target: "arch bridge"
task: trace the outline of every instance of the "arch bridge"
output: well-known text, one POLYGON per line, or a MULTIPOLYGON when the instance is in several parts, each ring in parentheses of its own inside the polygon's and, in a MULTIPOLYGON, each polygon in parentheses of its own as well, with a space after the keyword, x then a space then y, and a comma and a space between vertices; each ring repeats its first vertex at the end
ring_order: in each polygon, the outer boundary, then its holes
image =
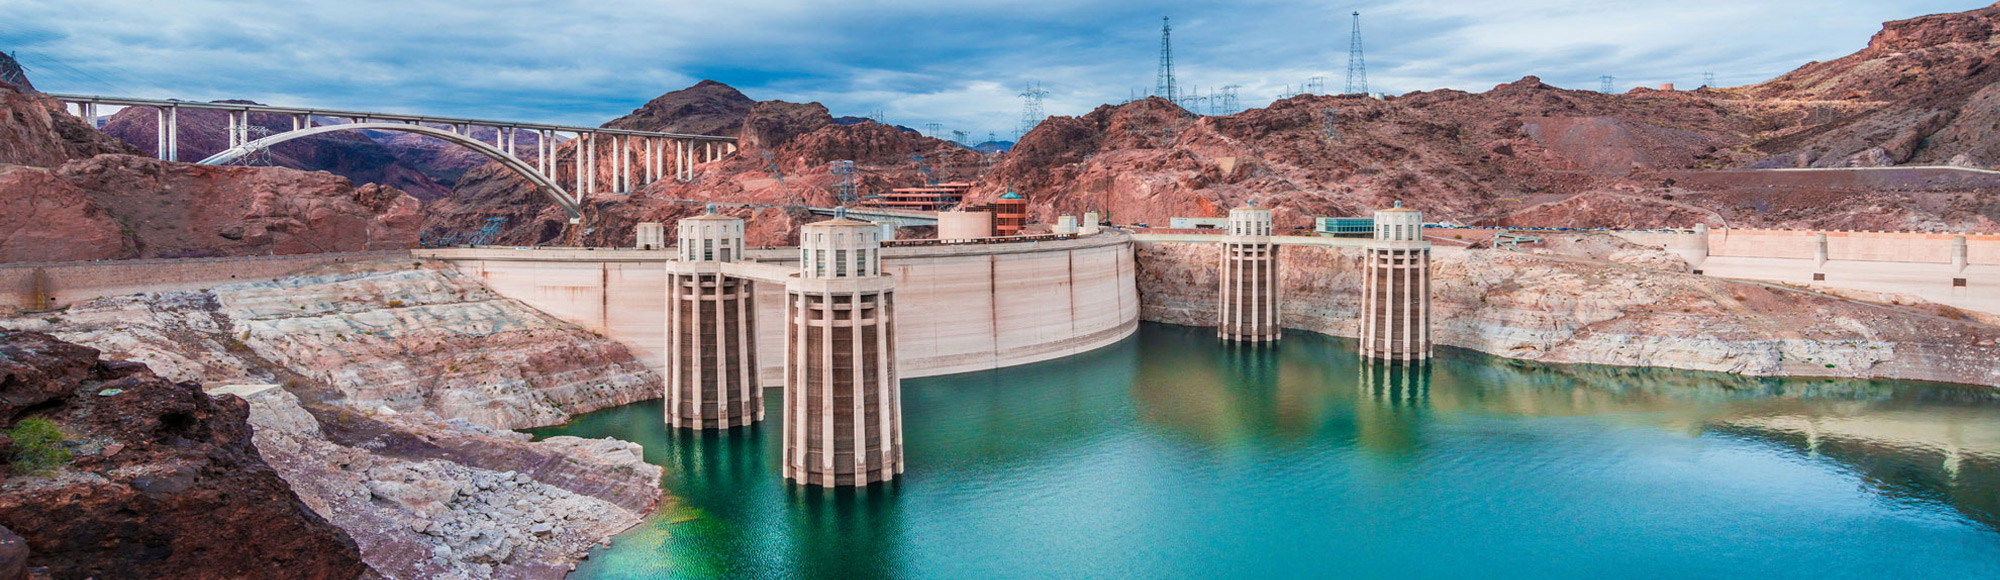
POLYGON ((737 151, 736 138, 715 136, 416 115, 243 104, 78 95, 50 94, 95 128, 100 122, 99 106, 152 108, 156 113, 156 157, 178 162, 179 113, 182 109, 226 111, 228 148, 197 163, 222 166, 280 143, 329 132, 370 130, 411 133, 447 141, 473 150, 529 180, 576 223, 580 221, 583 197, 600 192, 629 192, 641 186, 666 179, 693 180, 695 165, 729 156, 737 151), (253 138, 251 114, 277 115, 290 118, 292 130, 253 138), (569 187, 564 187, 564 169, 557 153, 563 142, 574 143, 568 165, 569 187), (524 133, 532 136, 534 151, 531 158, 523 158, 521 138, 524 133), (474 128, 493 128, 492 144, 472 135, 474 128), (607 167, 606 175, 599 176, 599 166, 607 167))

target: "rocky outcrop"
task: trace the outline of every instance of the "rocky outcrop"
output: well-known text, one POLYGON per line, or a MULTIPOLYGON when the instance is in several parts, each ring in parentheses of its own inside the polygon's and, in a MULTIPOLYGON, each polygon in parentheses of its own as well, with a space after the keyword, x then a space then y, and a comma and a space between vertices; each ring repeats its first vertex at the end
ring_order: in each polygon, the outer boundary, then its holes
POLYGON ((246 404, 235 398, 211 399, 196 384, 163 380, 138 363, 98 360, 96 351, 33 332, 0 332, 0 365, 8 380, 0 380, 0 398, 9 401, 7 426, 29 414, 56 422, 74 459, 45 474, 12 473, 0 487, 0 525, 27 540, 27 564, 54 578, 357 578, 369 573, 352 539, 307 508, 254 448, 246 404), (20 393, 37 402, 25 407, 12 406, 20 393))
POLYGON ((0 261, 39 262, 109 259, 135 255, 134 240, 126 235, 123 225, 88 193, 51 171, 22 167, 0 166, 0 261))
POLYGON ((103 155, 70 162, 54 170, 16 168, 0 176, 0 204, 29 210, 0 217, 0 221, 20 221, 21 229, 0 233, 0 261, 46 261, 112 258, 263 255, 407 248, 414 245, 421 221, 420 202, 400 191, 372 184, 358 187, 333 174, 276 168, 222 167, 167 162, 131 155, 103 155), (73 239, 77 244, 38 244, 47 239, 73 239))
POLYGON ((387 408, 399 412, 426 411, 502 429, 562 424, 574 415, 660 396, 661 380, 615 341, 586 332, 514 300, 503 298, 448 266, 386 271, 349 271, 216 288, 219 307, 238 327, 243 342, 262 356, 340 391, 349 405, 359 409, 387 408))
POLYGON ((554 424, 582 412, 657 396, 660 380, 616 344, 494 294, 448 267, 381 261, 335 266, 270 282, 95 300, 52 315, 0 319, 0 327, 44 330, 154 365, 164 377, 198 379, 247 394, 257 448, 311 509, 350 534, 367 564, 391 578, 559 578, 592 547, 635 523, 660 502, 659 468, 644 463, 637 444, 561 437, 531 443, 526 435, 494 428, 554 424))
MULTIPOLYGON (((1432 276, 1436 344, 1467 348, 1506 357, 1548 362, 1666 367, 1764 376, 1829 376, 1938 381, 2000 386, 2000 369, 1990 362, 2000 357, 2000 328, 1932 307, 1870 304, 1801 290, 1588 260, 1599 248, 1572 248, 1542 256, 1499 250, 1436 250, 1432 276)), ((1361 250, 1287 246, 1280 251, 1284 326, 1350 338, 1359 333, 1361 250)), ((1200 326, 1214 325, 1215 250, 1211 244, 1141 243, 1137 253, 1142 319, 1200 326)), ((1603 252, 1633 263, 1673 265, 1672 255, 1620 247, 1603 252)))
POLYGON ((71 160, 109 153, 138 153, 131 146, 97 132, 81 119, 62 111, 61 104, 35 93, 25 92, 6 82, 0 80, 0 164, 14 164, 44 167, 52 167, 71 160))
POLYGON ((560 437, 532 444, 525 435, 429 416, 368 415, 343 408, 304 408, 293 394, 272 388, 248 397, 256 444, 310 507, 355 537, 366 562, 389 578, 561 578, 601 540, 635 525, 659 501, 661 468, 644 462, 636 443, 560 437))
POLYGON ((703 80, 687 88, 666 93, 653 99, 631 113, 608 122, 602 126, 609 128, 704 135, 735 136, 742 131, 745 119, 757 103, 732 87, 712 80, 703 80))
POLYGON ((1991 65, 2000 57, 2000 44, 1993 36, 2000 28, 2000 4, 1960 13, 1940 14, 1886 23, 1865 49, 1834 61, 1810 63, 1775 79, 1740 89, 1742 94, 1769 101, 1799 103, 1798 126, 1762 140, 1757 148, 1775 154, 1764 166, 1865 167, 1900 165, 1953 165, 1993 168, 2000 157, 2000 141, 1991 130, 2000 114, 2000 69, 1991 65))
POLYGON ((451 267, 386 261, 334 266, 272 281, 224 285, 209 290, 107 298, 75 306, 53 318, 25 317, 0 321, 0 326, 47 331, 158 367, 163 375, 180 379, 234 382, 299 382, 326 387, 326 398, 360 410, 434 414, 503 429, 563 424, 573 415, 661 396, 660 378, 637 361, 623 346, 498 295, 451 267))

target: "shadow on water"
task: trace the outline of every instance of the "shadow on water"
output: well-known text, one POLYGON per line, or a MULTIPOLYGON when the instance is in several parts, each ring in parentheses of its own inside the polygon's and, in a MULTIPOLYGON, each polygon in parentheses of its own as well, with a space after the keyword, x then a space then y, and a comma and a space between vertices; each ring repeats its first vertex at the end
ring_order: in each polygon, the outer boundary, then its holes
POLYGON ((780 476, 782 396, 769 390, 766 423, 719 433, 671 432, 662 425, 659 400, 599 411, 535 434, 619 438, 640 443, 676 501, 582 565, 575 578, 975 577, 1296 575, 1336 565, 1366 578, 1418 575, 1579 576, 1618 573, 1604 558, 1652 567, 1667 576, 1770 573, 1853 577, 1906 572, 1902 559, 1858 556, 1877 543, 1923 542, 1952 547, 1927 565, 1986 572, 2000 551, 2000 393, 1991 389, 1887 381, 1763 378, 1657 369, 1531 363, 1443 347, 1428 365, 1394 365, 1361 360, 1352 341, 1293 331, 1279 344, 1230 346, 1205 329, 1145 324, 1133 338, 1083 355, 1002 370, 909 380, 903 386, 907 473, 895 483, 831 492, 789 484, 780 476), (1751 559, 1733 555, 1745 541, 1773 551, 1751 559), (1442 554, 1420 548, 1444 543, 1456 546, 1442 554))

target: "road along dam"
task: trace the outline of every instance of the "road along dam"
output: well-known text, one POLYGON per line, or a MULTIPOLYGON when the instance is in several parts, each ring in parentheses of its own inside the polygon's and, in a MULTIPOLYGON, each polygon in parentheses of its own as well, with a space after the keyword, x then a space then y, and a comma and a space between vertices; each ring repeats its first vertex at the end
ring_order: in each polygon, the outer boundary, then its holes
MULTIPOLYGON (((898 377, 910 378, 984 370, 1060 358, 1112 344, 1136 331, 1140 315, 1132 237, 1114 229, 1071 238, 1000 243, 887 246, 881 249, 881 271, 894 279, 897 321, 895 344, 898 377)), ((443 260, 476 277, 497 292, 628 345, 650 367, 663 371, 668 351, 666 332, 667 262, 677 259, 674 250, 514 248, 458 248, 417 251, 418 256, 443 260)), ((798 271, 797 249, 749 249, 734 269, 754 281, 758 376, 763 387, 783 385, 786 282, 798 271)))

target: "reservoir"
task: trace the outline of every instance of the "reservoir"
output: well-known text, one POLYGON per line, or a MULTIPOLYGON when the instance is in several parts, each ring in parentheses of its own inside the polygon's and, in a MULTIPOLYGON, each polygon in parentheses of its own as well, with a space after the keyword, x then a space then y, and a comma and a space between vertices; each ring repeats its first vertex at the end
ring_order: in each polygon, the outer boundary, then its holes
POLYGON ((1386 366, 1359 360, 1353 342, 1297 331, 1266 347, 1222 344, 1212 330, 1147 323, 1123 342, 1078 356, 1013 368, 903 381, 907 471, 896 483, 827 492, 790 484, 780 475, 781 397, 771 394, 765 423, 722 433, 670 432, 659 399, 600 411, 534 434, 616 438, 644 444, 648 461, 663 466, 668 499, 650 519, 594 552, 570 578, 1138 578, 1415 577, 1490 578, 2000 578, 2000 393, 1992 389, 1887 381, 1755 378, 1672 370, 1526 363, 1443 347, 1427 367, 1386 366))

